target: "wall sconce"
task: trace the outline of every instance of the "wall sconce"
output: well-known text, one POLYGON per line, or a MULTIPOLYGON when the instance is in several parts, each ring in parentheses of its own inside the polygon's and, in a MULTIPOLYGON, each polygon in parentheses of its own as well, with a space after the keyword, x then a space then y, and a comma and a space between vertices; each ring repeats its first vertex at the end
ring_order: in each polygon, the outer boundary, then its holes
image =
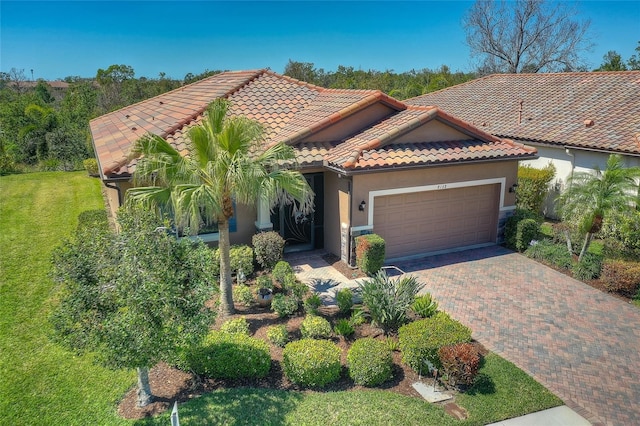
POLYGON ((366 202, 364 200, 359 204, 358 209, 359 207, 359 211, 363 211, 365 210, 366 202))
POLYGON ((509 188, 509 193, 513 193, 515 192, 517 187, 519 186, 517 185, 519 184, 515 183, 509 188))

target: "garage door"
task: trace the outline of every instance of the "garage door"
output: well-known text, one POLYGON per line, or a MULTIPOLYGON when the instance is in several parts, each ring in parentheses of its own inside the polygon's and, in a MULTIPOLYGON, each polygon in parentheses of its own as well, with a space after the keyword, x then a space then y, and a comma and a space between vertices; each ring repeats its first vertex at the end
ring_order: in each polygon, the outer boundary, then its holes
POLYGON ((496 242, 499 199, 499 185, 483 185, 479 186, 451 189, 409 193, 375 197, 374 202, 374 232, 382 236, 386 242, 386 259, 496 242))

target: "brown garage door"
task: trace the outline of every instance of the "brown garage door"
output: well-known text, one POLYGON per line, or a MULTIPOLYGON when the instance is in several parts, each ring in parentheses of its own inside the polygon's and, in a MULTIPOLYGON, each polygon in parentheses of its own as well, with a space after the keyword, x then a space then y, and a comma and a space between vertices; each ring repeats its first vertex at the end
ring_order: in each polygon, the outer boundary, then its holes
POLYGON ((496 241, 499 197, 499 185, 485 185, 463 188, 420 192, 374 197, 374 232, 382 236, 386 242, 386 258, 393 258, 494 242, 496 241))

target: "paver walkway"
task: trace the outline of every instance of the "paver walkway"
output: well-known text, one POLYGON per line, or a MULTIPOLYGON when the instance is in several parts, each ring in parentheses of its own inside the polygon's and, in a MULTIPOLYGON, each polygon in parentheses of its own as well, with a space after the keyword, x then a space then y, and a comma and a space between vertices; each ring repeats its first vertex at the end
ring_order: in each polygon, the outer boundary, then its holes
MULTIPOLYGON (((558 396, 572 409, 595 425, 640 425, 640 309, 516 253, 498 246, 394 263, 406 272, 417 275, 428 286, 424 289, 433 295, 441 308, 474 330, 472 336, 490 350, 513 362, 558 396)), ((355 285, 323 261, 318 253, 300 254, 289 258, 299 277, 318 285, 325 291, 334 286, 355 285)))
POLYGON ((404 271, 419 276, 427 285, 424 291, 429 291, 439 303, 440 307, 472 329, 474 338, 527 372, 559 397, 571 408, 594 424, 619 425, 640 425, 640 309, 516 253, 498 246, 486 248, 395 263, 404 271))

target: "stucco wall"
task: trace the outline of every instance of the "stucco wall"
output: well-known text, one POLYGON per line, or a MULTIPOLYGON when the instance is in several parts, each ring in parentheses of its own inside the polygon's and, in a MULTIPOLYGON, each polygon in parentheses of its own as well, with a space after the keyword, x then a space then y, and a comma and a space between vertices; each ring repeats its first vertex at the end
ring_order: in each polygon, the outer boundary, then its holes
POLYGON ((399 138, 396 143, 426 142, 444 141, 463 140, 471 139, 468 135, 461 132, 453 128, 448 125, 437 120, 432 120, 425 124, 399 138))

